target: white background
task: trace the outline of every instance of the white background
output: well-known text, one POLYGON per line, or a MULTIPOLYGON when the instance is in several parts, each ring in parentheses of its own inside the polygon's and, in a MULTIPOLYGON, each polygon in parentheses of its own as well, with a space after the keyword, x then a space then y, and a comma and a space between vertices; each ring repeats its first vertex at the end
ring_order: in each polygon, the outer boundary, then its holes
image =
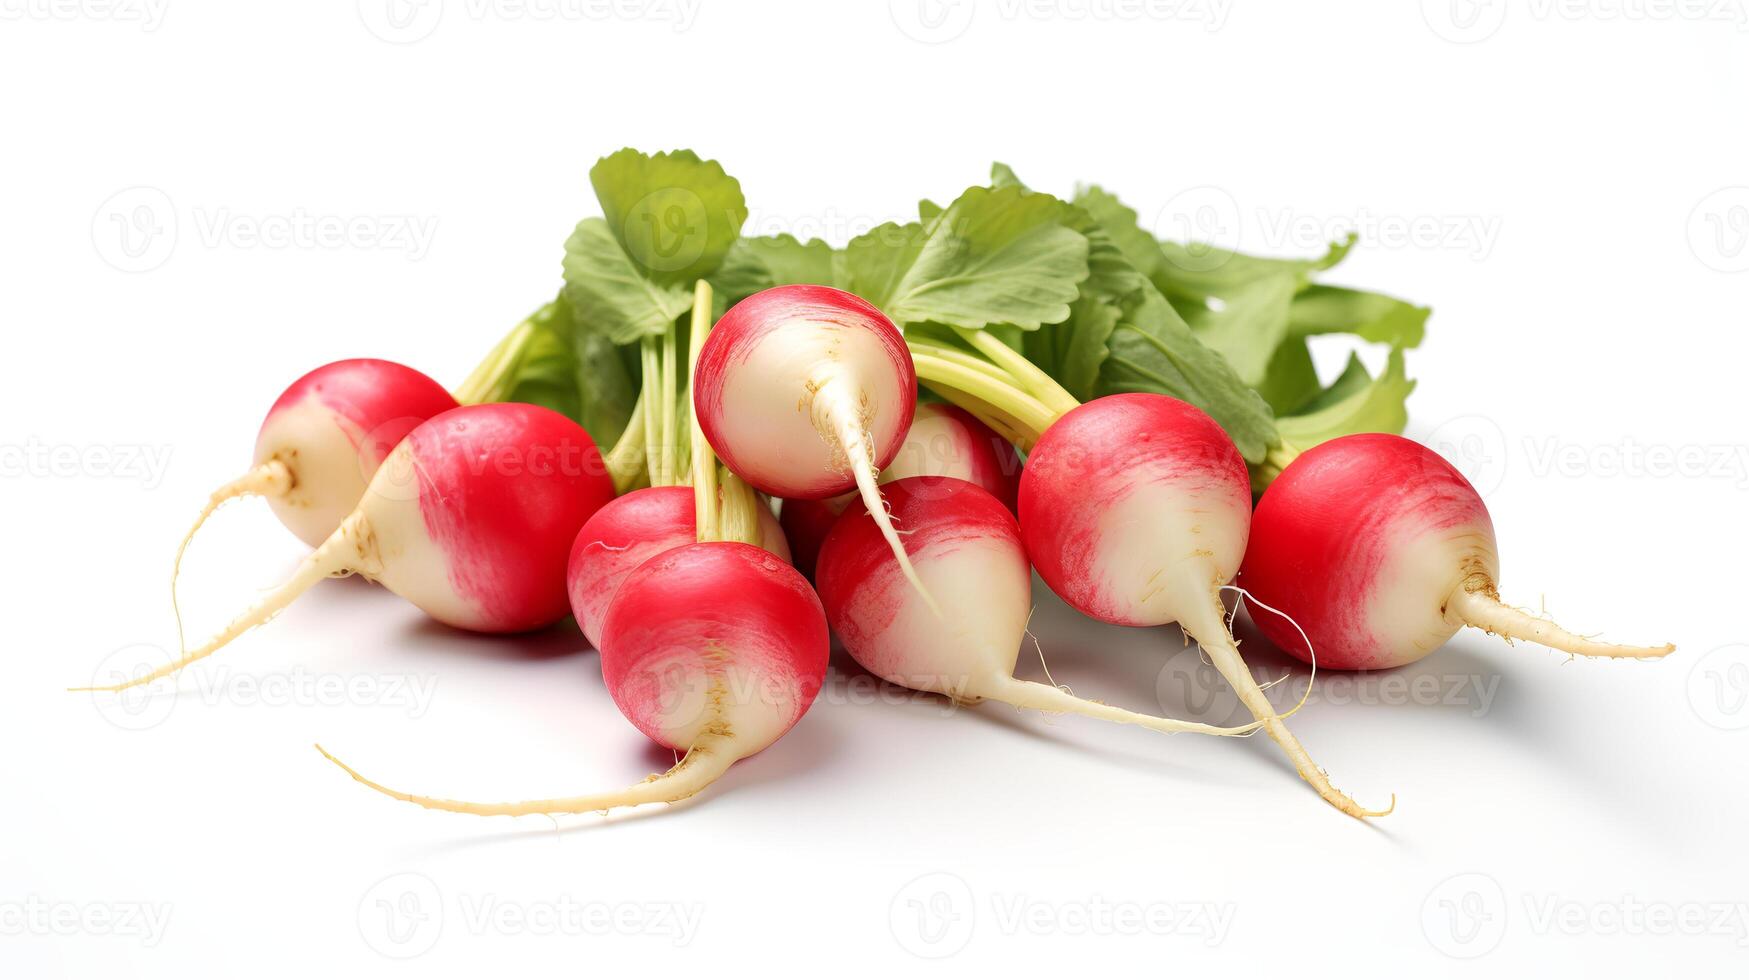
MULTIPOLYGON (((1714 910, 1748 900, 1749 670, 1741 555, 1749 528, 1742 385, 1749 260, 1749 41, 1739 4, 1427 2, 1166 4, 981 2, 516 4, 481 0, 386 4, 0 0, 0 314, 7 676, 0 688, 0 972, 8 976, 615 975, 650 969, 847 976, 1193 970, 1454 974, 1462 969, 1586 964, 1591 975, 1722 974, 1749 954, 1745 913, 1714 910), (1326 679, 1296 730, 1343 789, 1398 812, 1364 825, 1321 805, 1267 742, 1177 738, 990 707, 959 712, 839 677, 795 731, 688 806, 550 821, 436 815, 366 793, 316 756, 317 737, 371 774, 441 796, 517 798, 617 787, 669 764, 612 709, 593 654, 571 630, 500 641, 448 632, 369 584, 332 583, 133 712, 63 692, 105 661, 175 644, 165 586, 172 549, 206 491, 245 466, 261 413, 295 375, 339 356, 391 356, 454 383, 506 328, 556 289, 561 241, 592 206, 585 171, 619 146, 696 148, 742 178, 757 230, 845 237, 981 180, 995 158, 1043 190, 1098 180, 1172 235, 1190 213, 1225 243, 1278 254, 1312 254, 1327 233, 1358 225, 1368 238, 1332 279, 1432 304, 1410 433, 1442 445, 1489 494, 1510 598, 1622 641, 1679 643, 1664 663, 1581 663, 1471 633, 1399 675, 1326 679), (349 222, 348 241, 281 241, 272 234, 316 217, 349 222), (613 914, 609 927, 541 918, 566 901, 613 914), (1111 910, 1181 915, 1170 923, 1104 918, 1111 910)), ((1223 710, 1222 694, 1175 700, 1196 665, 1174 629, 1129 632, 1084 623, 1041 590, 1035 628, 1058 681, 1128 706, 1223 710)), ((185 588, 193 632, 204 633, 288 571, 301 550, 257 502, 228 508, 191 553, 185 588)), ((1251 643, 1260 670, 1278 676, 1286 665, 1251 643)))

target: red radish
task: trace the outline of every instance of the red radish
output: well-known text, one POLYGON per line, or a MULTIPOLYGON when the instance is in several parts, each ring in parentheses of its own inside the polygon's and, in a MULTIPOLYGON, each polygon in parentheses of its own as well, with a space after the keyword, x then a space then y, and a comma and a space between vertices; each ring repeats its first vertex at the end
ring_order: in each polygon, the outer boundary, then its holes
POLYGON ((265 496, 280 522, 311 547, 321 544, 355 508, 382 460, 415 426, 458 405, 441 385, 414 369, 382 359, 350 359, 330 363, 307 373, 284 391, 269 410, 258 435, 252 470, 215 491, 178 549, 173 570, 172 593, 188 543, 215 510, 227 501, 249 495, 265 496))
MULTIPOLYGON (((1011 444, 966 410, 950 404, 932 403, 918 405, 913 422, 891 462, 883 468, 879 483, 884 485, 913 476, 944 476, 969 481, 986 489, 1013 511, 1018 490, 1020 459, 1011 444)), ((811 576, 820 544, 839 517, 858 496, 853 493, 825 500, 785 499, 779 516, 800 570, 811 576)))
POLYGON ((1493 526, 1483 502, 1465 478, 1438 454, 1408 439, 1389 434, 1361 434, 1326 441, 1296 458, 1272 483, 1257 506, 1239 583, 1254 597, 1292 617, 1306 633, 1305 639, 1280 615, 1253 607, 1252 619, 1282 649, 1307 660, 1306 637, 1312 642, 1320 668, 1381 669, 1413 662, 1435 650, 1466 624, 1511 639, 1529 640, 1573 654, 1602 657, 1660 657, 1675 647, 1630 647, 1592 641, 1502 603, 1497 592, 1499 565, 1493 526))
MULTIPOLYGON (((566 578, 572 611, 588 641, 600 650, 608 609, 620 584, 635 569, 653 556, 697 541, 694 493, 690 486, 662 486, 636 490, 607 503, 586 522, 572 545, 566 578)), ((782 530, 767 508, 758 507, 762 547, 788 562, 792 559, 782 530)))
POLYGON ((1246 550, 1251 500, 1247 468, 1235 445, 1209 416, 1182 401, 1155 394, 1122 394, 1103 397, 1069 411, 1045 430, 1029 455, 1019 491, 1020 523, 1027 553, 1042 578, 1060 597, 1088 616, 1119 625, 1156 626, 1176 622, 1195 638, 1253 715, 1293 761, 1299 774, 1327 801, 1357 818, 1390 812, 1366 810, 1333 787, 1273 709, 1241 657, 1227 627, 1219 590, 1234 578, 1246 550))
POLYGON ((911 356, 898 329, 878 309, 851 293, 823 286, 799 285, 770 288, 740 301, 720 319, 701 350, 693 376, 693 401, 698 427, 723 463, 755 488, 785 499, 825 499, 855 488, 872 512, 908 580, 916 581, 908 556, 881 503, 877 474, 897 453, 915 412, 916 378, 911 356))
POLYGON ((830 532, 819 556, 817 583, 831 626, 852 656, 871 673, 908 688, 941 693, 967 703, 988 699, 1027 708, 1072 713, 1169 732, 1192 731, 1214 734, 1243 734, 1259 727, 1222 728, 1155 717, 1079 698, 1053 685, 1017 679, 1013 674, 1031 610, 1031 573, 1014 516, 996 497, 972 483, 947 477, 911 477, 884 486, 894 519, 907 528, 907 542, 920 577, 951 615, 939 619, 907 585, 866 508, 845 515, 830 532))
POLYGON ((584 522, 614 494, 596 444, 580 426, 560 414, 538 406, 506 403, 454 408, 418 426, 399 443, 375 474, 358 506, 320 546, 304 559, 292 578, 231 623, 223 632, 173 663, 135 679, 98 690, 119 690, 157 680, 209 655, 249 629, 270 619, 313 585, 330 576, 357 574, 378 582, 445 624, 482 632, 505 633, 532 630, 563 618, 569 611, 563 578, 569 546, 584 522))
POLYGON ((601 659, 604 678, 618 708, 638 729, 660 744, 687 754, 665 773, 623 790, 595 795, 498 804, 471 803, 398 793, 364 777, 327 753, 322 753, 363 784, 393 797, 433 809, 482 815, 574 813, 686 799, 722 775, 733 763, 761 751, 787 732, 811 706, 823 683, 829 649, 828 631, 818 598, 798 572, 765 550, 736 542, 701 542, 666 551, 633 570, 617 591, 606 621, 601 659))
MULTIPOLYGON (((734 476, 717 483, 717 461, 695 419, 692 428, 692 478, 698 542, 666 550, 631 570, 613 593, 602 629, 601 660, 605 682, 622 713, 650 738, 685 755, 672 769, 623 791, 585 796, 501 804, 481 804, 408 795, 367 780, 323 750, 324 754, 360 782, 387 795, 429 808, 482 815, 516 815, 582 812, 686 799, 716 780, 737 761, 761 751, 786 733, 812 704, 823 682, 830 641, 821 604, 800 574, 769 551, 715 536, 730 533, 757 534, 754 519, 740 521, 727 512, 756 503, 750 490, 734 476)), ((695 287, 691 360, 696 368, 702 339, 709 331, 710 287, 702 281, 695 287)))

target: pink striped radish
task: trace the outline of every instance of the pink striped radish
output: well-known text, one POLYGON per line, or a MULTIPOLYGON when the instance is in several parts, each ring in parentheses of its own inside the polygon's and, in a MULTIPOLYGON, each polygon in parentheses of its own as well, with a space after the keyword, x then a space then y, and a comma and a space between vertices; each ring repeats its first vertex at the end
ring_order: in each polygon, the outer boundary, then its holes
POLYGON ((907 542, 919 576, 947 614, 938 618, 903 579, 866 507, 846 514, 833 528, 820 552, 816 582, 831 626, 852 656, 871 673, 903 687, 944 694, 967 703, 988 699, 1051 712, 1066 712, 1168 732, 1193 731, 1211 734, 1244 734, 1258 725, 1228 729, 1155 717, 1079 698, 1055 686, 1017 679, 1013 674, 1031 610, 1031 574, 1014 515, 996 497, 972 483, 952 478, 927 476, 902 479, 883 488, 894 519, 907 529, 907 542))
POLYGON ((614 492, 596 445, 578 424, 551 410, 527 404, 489 404, 452 409, 416 427, 396 446, 372 479, 358 506, 321 545, 306 557, 292 577, 206 643, 156 671, 100 690, 119 690, 157 680, 213 653, 247 630, 270 619, 317 582, 334 575, 358 574, 381 584, 447 625, 489 633, 522 632, 554 623, 569 612, 563 576, 570 544, 583 524, 614 492))
MULTIPOLYGON (((697 541, 694 493, 689 485, 640 488, 611 501, 594 514, 577 535, 570 553, 566 579, 571 607, 579 626, 591 644, 600 650, 609 606, 620 584, 635 569, 653 556, 697 541)), ((762 547, 788 562, 792 559, 782 530, 767 508, 758 507, 762 547)))
MULTIPOLYGON (((1013 446, 966 410, 950 404, 930 403, 918 405, 913 422, 891 462, 883 468, 880 481, 883 485, 912 476, 944 476, 969 481, 992 493, 1011 510, 1015 509, 1021 463, 1013 446)), ((837 520, 858 496, 853 493, 823 500, 792 499, 783 501, 780 517, 798 568, 811 577, 820 545, 837 520)))
POLYGON ((892 460, 913 420, 917 382, 910 354, 896 326, 878 309, 850 293, 822 286, 797 285, 770 288, 738 302, 718 322, 701 350, 693 377, 693 403, 698 426, 721 462, 755 488, 785 499, 826 499, 855 488, 872 512, 907 578, 916 581, 902 542, 880 503, 878 471, 892 460))
POLYGON ((1530 640, 1571 654, 1602 657, 1659 657, 1675 647, 1629 647, 1592 641, 1502 603, 1498 596, 1499 562, 1492 523, 1483 502, 1462 474, 1432 450, 1393 434, 1360 434, 1328 441, 1300 455, 1274 480, 1258 504, 1239 581, 1251 595, 1298 622, 1298 630, 1279 614, 1251 605, 1252 620, 1283 650, 1308 660, 1307 638, 1321 668, 1378 669, 1408 664, 1434 651, 1466 624, 1509 639, 1530 640))
POLYGON ((1276 713, 1242 659, 1227 627, 1219 590, 1233 579, 1245 552, 1250 523, 1250 488, 1246 465, 1231 440, 1209 416, 1182 401, 1151 393, 1104 396, 1065 413, 1044 431, 1028 457, 1019 495, 1020 523, 1027 553, 1040 576, 1060 597, 1085 614, 1112 624, 1153 627, 1177 621, 1196 640, 1251 712, 1325 800, 1357 818, 1390 812, 1366 810, 1335 788, 1276 713))

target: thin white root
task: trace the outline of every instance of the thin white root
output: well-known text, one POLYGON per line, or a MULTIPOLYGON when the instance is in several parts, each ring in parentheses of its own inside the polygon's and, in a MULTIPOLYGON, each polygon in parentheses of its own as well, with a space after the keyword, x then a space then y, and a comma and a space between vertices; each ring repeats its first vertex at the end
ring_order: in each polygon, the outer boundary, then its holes
POLYGON ((903 575, 938 618, 942 617, 942 610, 915 570, 880 492, 872 445, 867 426, 845 383, 830 380, 819 389, 814 417, 823 434, 835 440, 847 458, 856 482, 861 500, 875 522, 899 564, 903 575))
POLYGON ((1199 643, 1215 667, 1233 687, 1241 701, 1264 726, 1265 730, 1292 761, 1300 777, 1312 786, 1326 802, 1352 817, 1363 818, 1386 816, 1395 810, 1396 799, 1393 793, 1390 806, 1383 810, 1371 810, 1363 807, 1332 785, 1326 772, 1315 764, 1301 744, 1276 713, 1239 653, 1236 645, 1224 625, 1225 609, 1216 592, 1211 592, 1207 608, 1195 607, 1181 618, 1181 624, 1199 643))
POLYGON ((305 557, 289 580, 280 585, 231 622, 224 630, 193 651, 187 651, 177 660, 144 675, 114 685, 74 688, 70 691, 120 691, 154 682, 211 655, 245 632, 270 620, 315 584, 331 576, 375 571, 374 542, 366 521, 355 511, 323 545, 305 557))
POLYGON ((689 749, 686 756, 665 773, 653 775, 643 782, 619 791, 585 796, 493 804, 458 801, 409 794, 390 789, 363 776, 318 745, 316 749, 326 758, 363 785, 390 797, 429 809, 486 816, 515 816, 594 812, 653 803, 675 803, 695 795, 722 776, 741 757, 732 735, 706 731, 689 749))
POLYGON ((203 509, 177 549, 172 571, 171 595, 178 637, 179 652, 187 652, 183 621, 180 611, 177 587, 182 561, 192 539, 212 514, 226 502, 243 496, 254 495, 274 497, 287 493, 293 485, 294 479, 288 467, 281 460, 273 459, 259 465, 240 477, 214 491, 203 509))
POLYGON ((1237 727, 1222 727, 1155 716, 1124 709, 1076 696, 1055 686, 1012 678, 995 682, 994 688, 969 691, 971 695, 1020 707, 1048 712, 1073 714, 1123 724, 1130 724, 1165 733, 1188 732, 1224 736, 1243 736, 1254 732, 1265 724, 1260 721, 1237 727))
POLYGON ((1650 659, 1664 657, 1675 650, 1674 644, 1651 647, 1630 646, 1600 642, 1572 633, 1550 620, 1537 617, 1502 603, 1490 583, 1473 591, 1463 586, 1447 601, 1447 614, 1468 625, 1508 639, 1518 639, 1536 643, 1570 654, 1589 657, 1650 659))

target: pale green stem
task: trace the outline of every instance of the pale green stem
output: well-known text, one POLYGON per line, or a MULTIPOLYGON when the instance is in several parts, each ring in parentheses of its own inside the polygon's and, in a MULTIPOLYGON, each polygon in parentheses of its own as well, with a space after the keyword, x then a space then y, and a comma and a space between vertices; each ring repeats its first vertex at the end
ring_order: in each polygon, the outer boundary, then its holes
POLYGON ((984 330, 971 330, 955 327, 956 334, 1016 380, 1025 391, 1046 405, 1059 415, 1064 414, 1079 406, 1079 402, 1051 377, 1027 358, 984 330))

